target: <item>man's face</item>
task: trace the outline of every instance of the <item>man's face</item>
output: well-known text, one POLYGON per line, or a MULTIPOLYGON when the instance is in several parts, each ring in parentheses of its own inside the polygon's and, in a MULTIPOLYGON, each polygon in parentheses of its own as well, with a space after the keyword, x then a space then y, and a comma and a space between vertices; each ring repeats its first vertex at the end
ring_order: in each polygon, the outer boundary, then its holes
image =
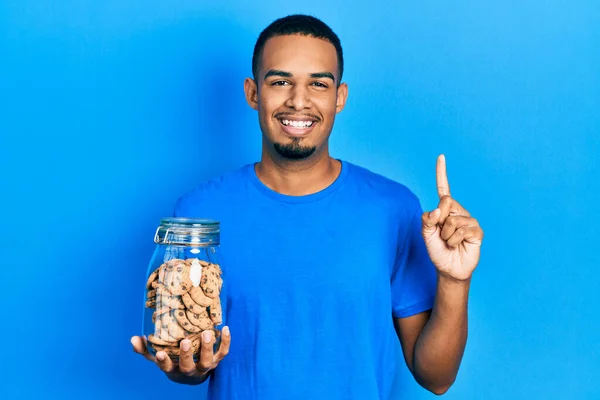
POLYGON ((268 151, 274 150, 278 155, 287 159, 303 159, 315 153, 326 149, 336 114, 344 108, 347 92, 346 84, 339 85, 337 54, 334 46, 325 40, 299 35, 287 35, 270 38, 265 44, 256 81, 248 78, 245 83, 246 96, 250 105, 258 110, 261 129, 263 133, 263 143, 268 151))

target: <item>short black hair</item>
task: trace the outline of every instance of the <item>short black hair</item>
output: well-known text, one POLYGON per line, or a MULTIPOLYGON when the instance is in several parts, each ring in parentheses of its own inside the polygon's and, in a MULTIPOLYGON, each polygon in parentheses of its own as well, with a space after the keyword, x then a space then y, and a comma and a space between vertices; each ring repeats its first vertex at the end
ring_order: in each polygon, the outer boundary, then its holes
POLYGON ((343 71, 343 52, 339 38, 327 24, 315 17, 301 14, 295 14, 280 18, 274 21, 261 32, 254 47, 252 62, 252 71, 255 81, 257 78, 260 62, 263 52, 264 46, 268 39, 279 36, 290 35, 297 35, 308 36, 325 40, 331 43, 336 49, 338 62, 338 86, 341 82, 343 71))

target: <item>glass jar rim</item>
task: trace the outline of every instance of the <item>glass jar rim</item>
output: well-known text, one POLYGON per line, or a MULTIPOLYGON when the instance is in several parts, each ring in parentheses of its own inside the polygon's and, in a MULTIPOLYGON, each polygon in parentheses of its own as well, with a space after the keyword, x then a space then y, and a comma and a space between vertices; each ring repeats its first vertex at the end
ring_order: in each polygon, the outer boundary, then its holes
POLYGON ((200 218, 176 217, 168 217, 166 218, 162 218, 160 222, 161 225, 178 226, 184 227, 203 228, 209 228, 218 229, 220 224, 219 220, 200 218))
POLYGON ((161 219, 160 224, 155 233, 154 242, 158 244, 203 245, 214 244, 218 244, 220 239, 220 222, 214 219, 169 217, 161 219))

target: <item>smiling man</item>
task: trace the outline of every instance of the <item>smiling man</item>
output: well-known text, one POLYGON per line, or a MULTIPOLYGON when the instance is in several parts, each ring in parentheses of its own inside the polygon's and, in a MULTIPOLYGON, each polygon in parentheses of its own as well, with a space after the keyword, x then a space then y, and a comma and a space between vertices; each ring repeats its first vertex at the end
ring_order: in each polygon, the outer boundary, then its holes
POLYGON ((222 266, 226 270, 228 304, 221 348, 213 355, 214 338, 207 330, 197 363, 193 362, 189 340, 182 340, 178 365, 161 351, 153 358, 146 350, 144 337, 132 337, 133 349, 155 363, 172 381, 197 385, 209 379, 209 399, 389 399, 401 356, 419 384, 434 393, 442 394, 454 383, 467 339, 467 304, 471 275, 478 264, 483 233, 476 220, 450 195, 444 156, 438 158, 435 182, 440 200, 437 209, 424 213, 416 196, 405 186, 358 166, 330 156, 329 141, 336 114, 343 110, 349 90, 343 79, 343 54, 339 39, 327 25, 312 16, 295 15, 276 20, 260 34, 255 47, 252 65, 253 77, 243 83, 248 104, 257 111, 262 135, 262 160, 202 184, 178 200, 174 216, 212 218, 222 221, 222 266))

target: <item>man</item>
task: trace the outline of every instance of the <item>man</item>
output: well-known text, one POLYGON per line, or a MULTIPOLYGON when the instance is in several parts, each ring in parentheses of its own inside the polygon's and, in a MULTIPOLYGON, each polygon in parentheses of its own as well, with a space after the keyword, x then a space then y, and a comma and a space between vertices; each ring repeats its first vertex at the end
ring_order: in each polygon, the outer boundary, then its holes
POLYGON ((423 213, 417 198, 406 187, 353 164, 330 157, 328 143, 336 114, 343 110, 349 89, 342 81, 343 55, 338 37, 322 21, 300 14, 276 20, 259 35, 253 58, 253 78, 245 81, 246 102, 257 111, 262 132, 262 160, 205 183, 178 200, 174 216, 215 218, 221 221, 223 265, 228 285, 228 306, 222 344, 215 355, 211 349, 215 339, 207 331, 198 362, 194 364, 188 340, 182 341, 179 365, 160 352, 150 357, 141 336, 132 338, 134 350, 156 363, 172 381, 197 385, 210 377, 209 395, 210 399, 389 399, 400 351, 417 382, 435 394, 443 394, 454 383, 467 339, 467 301, 471 276, 478 262, 483 234, 476 220, 450 196, 444 158, 440 155, 437 165, 437 190, 441 201, 435 210, 423 213), (236 338, 231 342, 229 327, 236 338))

